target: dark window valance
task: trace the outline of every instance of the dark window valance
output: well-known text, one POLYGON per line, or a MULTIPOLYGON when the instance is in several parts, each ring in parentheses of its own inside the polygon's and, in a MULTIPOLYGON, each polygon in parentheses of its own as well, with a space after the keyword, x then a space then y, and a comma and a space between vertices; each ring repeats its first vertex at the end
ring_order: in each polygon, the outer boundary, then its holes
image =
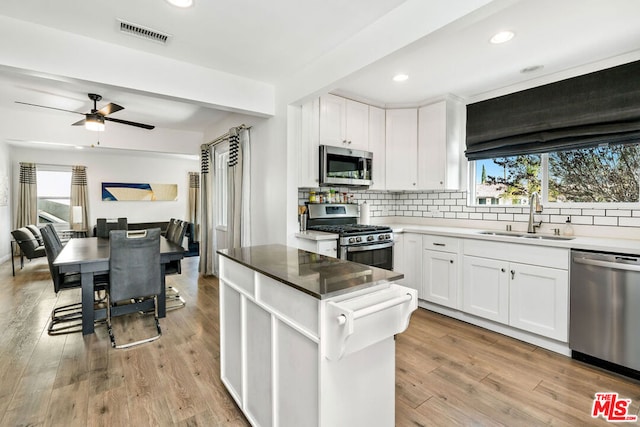
POLYGON ((467 106, 467 149, 465 153, 469 160, 525 154, 549 152, 594 146, 604 143, 624 143, 640 141, 640 61, 631 63, 479 102, 467 106))

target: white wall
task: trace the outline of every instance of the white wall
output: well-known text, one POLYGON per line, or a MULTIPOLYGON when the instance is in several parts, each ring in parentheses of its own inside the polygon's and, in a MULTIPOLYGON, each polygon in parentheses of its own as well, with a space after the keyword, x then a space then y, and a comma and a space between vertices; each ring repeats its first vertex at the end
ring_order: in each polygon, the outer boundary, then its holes
MULTIPOLYGON (((30 162, 60 165, 87 165, 90 225, 94 225, 98 217, 114 218, 119 217, 127 217, 129 222, 167 221, 172 217, 186 219, 188 212, 188 171, 199 171, 199 160, 194 157, 121 151, 108 151, 97 149, 73 150, 53 150, 12 146, 10 148, 12 187, 12 205, 17 207, 18 190, 19 162, 30 162), (178 184, 178 201, 137 202, 109 202, 101 200, 101 182, 131 182, 173 184, 178 184)), ((11 212, 13 218, 16 212, 11 212)))
MULTIPOLYGON (((11 204, 9 199, 9 203, 5 206, 0 205, 0 263, 9 259, 10 236, 11 224, 10 206, 11 204)), ((10 185, 12 176, 10 164, 9 147, 5 142, 0 141, 0 185, 5 185, 5 179, 9 180, 8 185, 10 185)))

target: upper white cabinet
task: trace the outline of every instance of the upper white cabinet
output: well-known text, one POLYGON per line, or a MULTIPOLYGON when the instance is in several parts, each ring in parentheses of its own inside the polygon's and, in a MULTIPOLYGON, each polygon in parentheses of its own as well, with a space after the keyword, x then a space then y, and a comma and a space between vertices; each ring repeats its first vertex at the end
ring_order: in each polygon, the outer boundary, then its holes
POLYGON ((461 188, 461 182, 465 182, 461 174, 463 161, 462 157, 464 140, 464 106, 461 102, 451 99, 446 99, 420 108, 418 114, 418 181, 417 188, 424 190, 442 190, 446 189, 453 190, 461 188))
POLYGON ((385 110, 377 107, 369 106, 369 151, 373 153, 372 172, 372 178, 373 184, 368 188, 375 190, 385 190, 386 186, 385 173, 386 175, 385 136, 385 110))
POLYGON ((342 146, 359 150, 369 151, 369 107, 368 105, 333 95, 329 94, 320 97, 320 145, 342 146))
POLYGON ((316 98, 302 105, 301 110, 300 137, 300 141, 298 155, 298 187, 314 188, 318 187, 319 179, 319 130, 320 100, 316 98))
POLYGON ((386 188, 389 190, 413 190, 417 189, 418 177, 418 164, 417 160, 418 146, 418 109, 393 109, 386 111, 386 144, 385 148, 386 162, 386 188))

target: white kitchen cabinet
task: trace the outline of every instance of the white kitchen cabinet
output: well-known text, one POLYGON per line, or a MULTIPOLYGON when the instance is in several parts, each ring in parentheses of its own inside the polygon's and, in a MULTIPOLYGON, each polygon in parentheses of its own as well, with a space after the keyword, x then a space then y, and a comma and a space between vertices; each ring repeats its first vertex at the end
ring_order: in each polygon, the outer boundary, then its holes
POLYGON ((569 251, 566 249, 482 241, 467 239, 464 247, 463 310, 469 313, 563 342, 567 342, 568 330, 568 271, 569 251), (484 258, 490 253, 491 258, 484 258))
POLYGON ((385 155, 386 159, 386 186, 388 190, 416 190, 418 182, 418 164, 417 160, 418 148, 417 144, 418 138, 418 113, 417 109, 392 109, 386 111, 386 127, 385 131, 386 137, 385 155))
POLYGON ((422 295, 423 299, 440 305, 452 308, 458 308, 458 288, 459 254, 460 243, 458 239, 440 236, 425 235, 423 238, 423 259, 422 266, 423 272, 422 295))
POLYGON ((510 316, 509 324, 515 327, 565 342, 568 338, 568 291, 569 287, 567 271, 523 264, 511 263, 510 268, 510 316))
POLYGON ((374 190, 386 190, 386 181, 385 177, 386 173, 385 136, 385 110, 373 106, 369 106, 369 146, 368 151, 373 152, 372 171, 372 178, 373 184, 368 188, 374 190))
POLYGON ((319 254, 336 258, 338 257, 337 250, 337 239, 325 240, 315 240, 298 237, 296 239, 298 249, 299 248, 311 252, 317 253, 319 254))
POLYGON ((418 112, 418 153, 417 157, 418 167, 418 188, 424 190, 430 190, 461 189, 461 171, 462 155, 464 148, 464 106, 461 102, 451 99, 446 99, 420 108, 418 112))
POLYGON ((404 250, 404 271, 401 271, 405 274, 403 285, 418 290, 418 298, 423 298, 422 281, 422 235, 413 233, 404 233, 403 252, 404 250))
POLYGON ((501 323, 508 324, 509 320, 509 263, 505 261, 469 256, 464 256, 463 275, 463 310, 468 313, 501 323))
POLYGON ((298 150, 298 187, 309 188, 317 188, 319 184, 319 127, 320 103, 318 98, 316 98, 302 105, 301 110, 300 144, 298 150))
POLYGON ((320 97, 320 126, 319 130, 320 138, 320 144, 324 145, 339 146, 360 150, 369 151, 369 107, 368 105, 333 95, 329 94, 320 97))

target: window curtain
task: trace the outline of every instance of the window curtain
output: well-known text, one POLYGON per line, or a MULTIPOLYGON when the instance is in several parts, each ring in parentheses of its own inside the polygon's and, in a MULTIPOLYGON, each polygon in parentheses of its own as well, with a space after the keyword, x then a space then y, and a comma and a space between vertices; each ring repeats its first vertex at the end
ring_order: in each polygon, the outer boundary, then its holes
POLYGON ((86 166, 77 165, 72 167, 70 202, 70 222, 74 221, 73 214, 73 206, 80 206, 82 213, 82 221, 80 227, 81 230, 88 230, 89 216, 88 210, 89 206, 88 199, 88 190, 87 181, 86 166))
POLYGON ((200 191, 201 197, 201 215, 200 220, 201 230, 200 251, 199 270, 201 274, 208 275, 213 274, 213 258, 214 254, 213 235, 213 210, 214 212, 212 193, 211 189, 212 185, 210 172, 212 165, 211 159, 212 155, 212 147, 204 143, 201 147, 201 187, 200 191))
POLYGON ((38 223, 37 200, 36 163, 26 163, 20 162, 19 185, 19 196, 16 219, 16 228, 20 228, 31 224, 35 225, 38 223))
MULTIPOLYGON (((229 160, 226 166, 227 187, 227 210, 226 247, 234 247, 247 246, 251 245, 250 204, 250 193, 251 183, 250 134, 249 129, 239 127, 230 129, 229 133, 215 141, 222 150, 226 150, 225 144, 229 144, 229 160)), ((216 199, 214 191, 218 173, 225 173, 223 168, 219 169, 215 163, 216 155, 216 145, 212 144, 201 145, 201 186, 200 193, 201 197, 200 246, 200 273, 206 275, 217 274, 216 267, 216 242, 221 239, 223 234, 216 231, 216 199)))
POLYGON ((199 231, 200 227, 199 220, 200 208, 201 210, 200 201, 200 176, 198 172, 189 172, 189 206, 188 221, 194 224, 194 228, 193 230, 194 234, 192 237, 194 241, 199 241, 199 231))
POLYGON ((640 141, 640 61, 626 64, 476 103, 467 106, 467 148, 465 154, 469 160, 558 151, 590 147, 602 144, 620 144, 640 141))
POLYGON ((228 186, 228 247, 232 248, 236 247, 249 246, 251 240, 250 215, 250 134, 248 129, 244 129, 232 128, 229 132, 229 142, 230 144, 229 153, 228 186))

